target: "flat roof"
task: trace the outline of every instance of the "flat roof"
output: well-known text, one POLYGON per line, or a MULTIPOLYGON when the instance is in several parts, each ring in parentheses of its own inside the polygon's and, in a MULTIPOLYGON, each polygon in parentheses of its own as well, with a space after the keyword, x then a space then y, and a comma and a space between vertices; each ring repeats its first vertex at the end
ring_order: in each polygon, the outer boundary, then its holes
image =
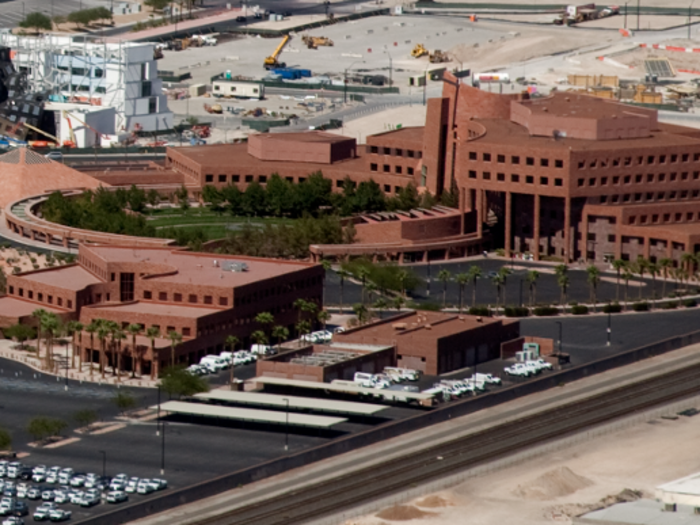
POLYGON ((409 142, 414 142, 422 145, 424 137, 425 126, 413 126, 411 127, 404 127, 399 129, 387 131, 368 136, 367 139, 378 138, 385 138, 398 139, 409 142))
POLYGON ((83 290, 90 285, 104 282, 86 270, 81 266, 76 264, 70 266, 54 268, 21 274, 22 278, 28 280, 75 291, 83 290))
POLYGON ((355 141, 355 138, 342 135, 338 135, 320 131, 302 131, 298 132, 294 132, 253 135, 254 140, 275 141, 314 143, 326 143, 331 144, 336 143, 340 143, 348 141, 355 141))
POLYGON ((432 399, 434 396, 430 394, 381 389, 365 388, 359 386, 298 380, 292 380, 278 377, 260 376, 249 381, 265 384, 281 386, 286 386, 316 390, 323 390, 335 392, 361 394, 371 395, 377 397, 382 397, 387 400, 402 399, 409 399, 419 401, 432 399))
MULTIPOLYGON (((207 404, 176 401, 168 401, 160 405, 161 410, 173 413, 234 420, 255 422, 319 428, 326 428, 348 421, 344 418, 301 414, 256 409, 225 407, 207 404)), ((153 405, 152 410, 158 407, 153 405)))
POLYGON ((206 307, 184 306, 169 304, 154 303, 134 302, 135 303, 117 304, 102 303, 94 305, 86 305, 85 308, 93 308, 94 310, 116 312, 126 312, 189 318, 197 318, 215 313, 219 313, 220 310, 206 307))
POLYGON ((700 496, 700 473, 694 473, 694 474, 657 486, 655 490, 659 491, 689 495, 700 496))
POLYGON ((107 262, 146 263, 153 265, 161 265, 165 269, 169 267, 173 273, 161 274, 147 279, 156 282, 166 282, 213 286, 230 289, 234 287, 254 283, 260 280, 285 276, 291 273, 317 266, 317 264, 284 260, 190 252, 180 250, 130 247, 124 246, 91 245, 85 249, 107 262), (231 271, 224 268, 225 262, 241 262, 246 264, 248 271, 231 271))
POLYGON ((194 398, 227 401, 244 404, 263 405, 286 408, 288 399, 290 409, 299 409, 358 415, 371 415, 388 408, 388 406, 353 402, 328 400, 324 399, 246 392, 241 392, 217 389, 206 393, 196 394, 194 398))
POLYGON ((608 525, 689 525, 698 523, 698 517, 694 515, 692 507, 679 505, 676 512, 666 512, 662 503, 647 499, 641 499, 633 502, 621 503, 587 513, 582 516, 586 523, 608 525))
POLYGON ((48 312, 57 313, 65 313, 65 311, 54 308, 47 305, 26 301, 10 296, 0 297, 0 316, 15 318, 32 315, 34 311, 41 308, 48 312))

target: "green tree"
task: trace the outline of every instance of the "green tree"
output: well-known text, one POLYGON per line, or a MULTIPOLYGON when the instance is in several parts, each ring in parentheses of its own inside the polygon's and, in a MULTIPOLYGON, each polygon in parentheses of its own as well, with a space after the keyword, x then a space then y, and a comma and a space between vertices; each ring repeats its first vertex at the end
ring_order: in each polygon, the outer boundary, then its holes
POLYGON ((90 334, 90 360, 89 358, 90 364, 90 379, 93 380, 93 362, 94 340, 94 336, 96 332, 98 332, 99 327, 95 320, 93 320, 85 327, 85 331, 90 334))
POLYGON ((625 283, 625 310, 627 307, 628 299, 629 285, 629 281, 633 275, 631 269, 628 265, 623 268, 623 271, 622 276, 625 283))
POLYGON ((339 300, 340 298, 339 311, 340 315, 343 315, 344 297, 344 286, 345 280, 350 277, 350 273, 341 267, 337 272, 339 278, 340 284, 340 289, 339 300))
POLYGON ((288 339, 289 335, 289 331, 285 326, 278 325, 272 328, 272 337, 277 340, 278 353, 280 352, 281 346, 281 342, 288 339))
POLYGON ((501 292, 506 282, 506 276, 500 270, 494 275, 493 275, 491 279, 493 284, 496 286, 496 311, 498 311, 499 303, 500 305, 501 292))
POLYGON ((398 205, 398 209, 408 211, 417 208, 420 203, 419 195, 416 187, 413 183, 409 183, 408 185, 400 189, 397 196, 398 205))
POLYGON ((152 8, 154 11, 161 12, 165 9, 164 8, 170 4, 172 0, 144 0, 144 4, 152 8))
POLYGON ((305 320, 302 320, 296 323, 296 329, 299 335, 299 344, 300 346, 305 335, 311 333, 311 325, 309 321, 305 320))
POLYGON ((262 345, 266 344, 268 341, 268 337, 264 331, 260 330, 255 330, 257 331, 252 332, 251 337, 257 344, 262 345))
POLYGON ((661 273, 661 268, 659 264, 654 262, 649 261, 647 269, 652 278, 652 298, 656 299, 656 277, 661 273))
POLYGON ((406 301, 405 297, 399 296, 395 296, 392 301, 392 305, 397 311, 401 311, 406 301))
POLYGON ((51 18, 42 13, 38 12, 34 12, 27 14, 25 18, 18 25, 23 28, 34 29, 38 34, 43 30, 47 31, 51 31, 53 27, 52 24, 51 18))
POLYGON ((540 273, 536 270, 528 271, 526 278, 529 288, 529 292, 530 306, 532 307, 536 302, 536 287, 537 281, 540 277, 540 273))
POLYGON ((37 441, 42 441, 50 437, 58 436, 67 428, 68 424, 61 419, 38 416, 29 421, 26 431, 37 441))
POLYGON ((353 310, 357 318, 359 324, 362 325, 366 323, 369 319, 369 312, 366 306, 362 303, 357 303, 353 306, 353 310))
POLYGON ((265 333, 267 338, 267 328, 274 324, 275 320, 273 315, 269 312, 261 312, 256 315, 255 319, 256 323, 257 323, 263 327, 263 333, 265 333))
POLYGON ((162 389, 171 397, 175 396, 179 397, 186 396, 192 396, 196 394, 209 391, 209 384, 207 380, 201 377, 191 374, 181 365, 176 367, 168 367, 162 372, 159 384, 162 389))
POLYGON ((386 203, 385 196, 380 187, 374 180, 361 182, 356 189, 352 205, 353 211, 368 213, 372 213, 386 210, 386 203))
POLYGON ((80 427, 88 427, 94 423, 98 420, 98 414, 95 410, 89 409, 81 409, 74 414, 73 418, 80 427))
POLYGON ((24 349, 25 347, 24 343, 28 340, 36 338, 36 329, 28 325, 19 323, 14 325, 13 325, 8 328, 4 329, 4 335, 9 338, 16 340, 20 344, 20 348, 24 349))
POLYGON ((160 202, 161 198, 159 192, 155 189, 151 189, 147 192, 146 197, 148 204, 152 206, 153 207, 157 206, 160 202))
POLYGON ((637 258, 633 266, 633 271, 640 276, 639 297, 640 301, 642 298, 642 289, 644 284, 643 279, 644 275, 648 268, 648 261, 641 255, 637 257, 637 258))
POLYGON ((568 266, 565 264, 560 264, 555 267, 555 274, 558 284, 560 288, 560 303, 565 305, 566 301, 566 292, 568 285, 569 281, 568 276, 568 266))
POLYGON ((182 211, 185 212, 189 209, 190 205, 189 204, 189 193, 187 189, 184 184, 173 193, 182 211))
POLYGON ((589 285, 590 297, 595 312, 597 300, 597 287, 600 281, 600 271, 593 263, 586 268, 587 276, 587 281, 589 285))
POLYGON ((134 396, 128 391, 120 390, 115 394, 113 398, 113 402, 116 406, 122 415, 123 415, 130 410, 132 410, 137 406, 137 402, 134 396))
POLYGON ((464 291, 467 285, 470 281, 470 276, 466 273, 459 273, 455 276, 455 280, 458 284, 459 288, 459 313, 461 314, 463 311, 463 301, 464 291))
POLYGON ((658 262, 660 270, 663 274, 664 279, 662 285, 662 297, 666 297, 666 282, 668 278, 668 273, 669 269, 673 267, 673 261, 669 258, 663 258, 658 262))
POLYGON ((155 378, 154 377, 154 373, 155 367, 152 365, 157 361, 157 357, 155 347, 155 340, 161 336, 160 331, 158 327, 152 326, 146 330, 145 336, 150 340, 151 344, 151 362, 152 360, 151 369, 151 379, 155 378))
POLYGON ((12 444, 12 438, 10 434, 6 429, 0 428, 0 450, 6 451, 11 450, 12 444))
POLYGON ((317 315, 317 317, 318 321, 322 324, 323 328, 323 330, 327 330, 326 329, 327 322, 331 319, 331 314, 326 310, 320 310, 317 315))
MULTIPOLYGON (((84 329, 84 325, 80 322, 76 320, 70 320, 66 325, 66 331, 68 336, 72 338, 71 368, 75 368, 76 342, 76 334, 80 333, 84 329)), ((82 357, 83 356, 79 355, 79 371, 82 367, 82 357)))
POLYGON ((241 206, 243 214, 249 216, 263 216, 266 212, 266 197, 265 190, 257 181, 253 181, 248 186, 242 196, 241 202, 241 206))
POLYGON ((170 341, 171 345, 171 367, 175 367, 175 350, 176 346, 180 344, 183 340, 183 336, 179 333, 175 331, 169 331, 167 336, 170 341))
POLYGON ((378 311, 379 315, 380 320, 382 317, 383 310, 387 309, 389 307, 389 303, 385 297, 381 296, 380 296, 374 301, 373 305, 374 309, 378 311))
POLYGON ((476 307, 477 280, 482 277, 482 271, 480 267, 475 265, 469 267, 467 274, 469 279, 472 283, 472 307, 476 307))
POLYGON ((126 327, 126 331, 131 335, 132 342, 130 350, 131 354, 131 377, 135 379, 136 369, 136 363, 138 358, 138 354, 136 344, 136 336, 142 332, 142 326, 137 323, 131 323, 126 327))
POLYGON ((451 278, 451 274, 447 269, 443 269, 439 271, 437 276, 438 280, 442 282, 443 286, 443 308, 447 307, 446 306, 446 300, 447 284, 451 278))

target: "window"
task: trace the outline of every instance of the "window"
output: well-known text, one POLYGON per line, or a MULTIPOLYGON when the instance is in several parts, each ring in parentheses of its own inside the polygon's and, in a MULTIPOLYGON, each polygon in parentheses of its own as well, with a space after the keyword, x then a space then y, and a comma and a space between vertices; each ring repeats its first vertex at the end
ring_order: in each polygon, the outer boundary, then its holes
POLYGON ((511 174, 511 182, 519 183, 519 175, 517 174, 511 174))
POLYGON ((543 159, 540 159, 540 166, 543 167, 548 167, 549 165, 549 160, 545 158, 541 158, 543 159))
POLYGON ((71 299, 67 300, 67 308, 71 309, 73 308, 73 304, 71 299))
POLYGON ((631 175, 630 177, 629 175, 624 177, 624 184, 630 184, 631 180, 631 175))
POLYGON ((647 164, 654 164, 655 162, 655 156, 651 155, 647 157, 647 164))
POLYGON ((578 164, 578 169, 584 169, 585 167, 585 161, 579 161, 578 164))
POLYGON ((689 154, 682 154, 682 162, 687 162, 689 159, 689 154))
POLYGON ((160 301, 166 301, 168 300, 168 296, 167 292, 161 292, 163 291, 159 292, 159 297, 158 297, 160 301))
POLYGON ((395 155, 398 156, 403 156, 403 152, 402 149, 398 148, 395 151, 395 155))
POLYGON ((412 167, 408 167, 407 170, 407 175, 414 175, 414 168, 412 167))
POLYGON ((228 306, 228 298, 226 297, 219 297, 219 305, 222 306, 228 306))
POLYGON ((661 182, 665 181, 666 177, 667 176, 663 173, 660 173, 658 177, 658 181, 661 182))
POLYGON ((477 152, 471 151, 469 153, 469 160, 477 160, 477 152))
POLYGON ((60 297, 58 297, 57 300, 57 305, 59 306, 63 306, 63 299, 60 297))
POLYGON ((608 178, 606 177, 601 177, 600 182, 601 186, 607 185, 608 181, 608 178))
POLYGON ((635 176, 635 183, 641 183, 643 178, 644 177, 640 174, 639 174, 635 176))
POLYGON ((413 158, 414 156, 414 151, 412 150, 407 150, 407 155, 409 158, 413 158))
POLYGON ((500 181, 505 181, 505 174, 503 173, 497 173, 497 180, 500 181))
POLYGON ((370 166, 370 170, 376 172, 378 170, 378 166, 377 163, 371 163, 370 166))
POLYGON ((182 330, 182 336, 184 337, 188 337, 191 335, 191 331, 190 327, 183 327, 182 330))
POLYGON ((498 156, 497 154, 497 162, 500 163, 505 163, 505 155, 503 155, 499 154, 498 156))
POLYGON ((548 177, 540 177, 540 184, 543 185, 548 185, 548 177))
POLYGON ((120 302, 133 301, 134 299, 134 273, 120 273, 120 302))
POLYGON ((378 147, 376 146, 370 146, 370 153, 377 154, 378 152, 378 147))
POLYGON ((115 273, 111 273, 110 275, 110 279, 113 283, 115 280, 115 273))
POLYGON ((526 165, 530 166, 534 166, 534 158, 532 157, 526 157, 526 165))
POLYGON ((595 186, 596 184, 596 178, 589 178, 588 181, 588 186, 595 186))
POLYGON ((152 292, 147 290, 143 292, 143 298, 148 300, 152 299, 152 292))
POLYGON ((395 173, 400 174, 402 174, 402 166, 395 166, 395 173))
POLYGON ((383 164, 383 170, 385 173, 389 173, 390 171, 390 165, 385 164, 384 166, 383 164))
POLYGON ((196 294, 189 294, 188 298, 188 302, 191 303, 197 303, 198 299, 196 294))
POLYGON ((149 106, 148 113, 150 114, 154 114, 158 112, 157 109, 157 97, 150 97, 149 100, 149 106))
POLYGON ((227 175, 223 174, 220 174, 218 177, 218 182, 221 183, 225 183, 227 179, 227 175))
POLYGON ((383 154, 386 155, 391 155, 391 148, 387 147, 384 147, 383 150, 383 154))
POLYGON ((555 161, 555 167, 558 168, 563 168, 564 166, 563 160, 557 159, 555 161))
POLYGON ((614 160, 613 158, 613 166, 615 167, 619 166, 620 162, 620 160, 619 158, 615 158, 614 160))
POLYGON ((232 182, 236 182, 236 183, 240 181, 240 175, 234 174, 231 178, 232 182))
POLYGON ((483 157, 482 155, 483 161, 490 162, 491 160, 491 154, 489 153, 483 153, 483 157))
POLYGON ((173 326, 167 326, 166 329, 166 334, 170 333, 171 332, 175 331, 175 327, 173 326))
POLYGON ((29 290, 28 293, 28 297, 29 299, 33 299, 33 291, 29 290))
POLYGON ((676 174, 675 172, 670 174, 670 181, 675 181, 677 178, 677 172, 676 174))
POLYGON ((678 155, 676 154, 672 154, 670 157, 670 162, 674 163, 678 162, 678 155))
POLYGON ((477 175, 476 176, 476 171, 472 170, 469 170, 469 178, 476 179, 477 175))
POLYGON ((182 294, 180 293, 174 293, 173 300, 176 302, 182 302, 182 294))
POLYGON ((248 183, 252 183, 254 179, 253 175, 249 174, 245 176, 245 182, 248 183))
POLYGON ((212 183, 214 178, 213 174, 209 174, 205 175, 205 182, 210 183, 211 181, 212 183))
POLYGON ((660 155, 659 158, 659 163, 665 163, 666 161, 666 156, 664 155, 660 155))
POLYGON ((578 179, 577 181, 578 187, 583 187, 585 183, 585 179, 578 179))
POLYGON ((559 178, 555 178, 554 183, 554 185, 559 187, 563 186, 563 179, 559 178))
POLYGON ((511 156, 511 163, 514 164, 520 164, 520 157, 518 156, 511 156))
POLYGON ((99 68, 94 68, 93 71, 93 76, 96 78, 103 78, 104 74, 104 73, 103 69, 99 68))
POLYGON ((620 177, 618 176, 614 176, 612 180, 612 183, 615 185, 619 184, 620 180, 620 177))
POLYGON ((213 304, 213 297, 209 295, 205 295, 203 300, 204 302, 204 304, 209 304, 209 305, 213 304))
POLYGON ((491 178, 491 173, 489 172, 483 172, 482 174, 482 178, 485 180, 490 180, 491 178))
POLYGON ((43 301, 44 300, 43 293, 38 293, 38 299, 39 301, 43 301))
POLYGON ((534 184, 534 176, 530 175, 527 175, 526 178, 525 182, 528 184, 534 184))
POLYGON ((263 184, 267 182, 267 176, 265 175, 260 175, 258 181, 263 184))
POLYGON ((391 191, 391 186, 389 185, 384 185, 383 188, 385 193, 390 193, 391 191))

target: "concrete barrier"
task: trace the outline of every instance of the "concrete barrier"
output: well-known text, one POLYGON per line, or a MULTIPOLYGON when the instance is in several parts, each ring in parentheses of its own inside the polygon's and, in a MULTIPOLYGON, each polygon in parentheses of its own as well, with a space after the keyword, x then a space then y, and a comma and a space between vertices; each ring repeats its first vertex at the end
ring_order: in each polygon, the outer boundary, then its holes
POLYGON ((323 445, 228 474, 181 489, 165 493, 151 500, 127 505, 109 513, 76 522, 81 525, 118 525, 207 497, 305 465, 370 445, 375 443, 506 402, 527 395, 538 392, 591 375, 629 364, 700 342, 700 330, 628 351, 585 364, 563 370, 503 389, 441 406, 430 411, 403 420, 393 421, 359 433, 340 438, 323 445))

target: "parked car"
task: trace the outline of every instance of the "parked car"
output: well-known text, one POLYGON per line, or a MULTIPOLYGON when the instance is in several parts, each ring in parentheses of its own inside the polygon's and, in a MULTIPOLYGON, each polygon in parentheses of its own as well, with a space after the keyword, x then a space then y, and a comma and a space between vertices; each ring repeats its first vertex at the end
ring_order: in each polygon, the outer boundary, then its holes
POLYGON ((241 23, 245 23, 246 21, 246 17, 242 16, 237 16, 235 20, 236 22, 241 23))
POLYGON ((76 473, 70 478, 69 483, 71 487, 81 487, 85 484, 86 480, 87 479, 85 474, 81 473, 76 473))
POLYGON ((85 496, 85 492, 81 490, 77 490, 70 494, 69 500, 71 504, 80 505, 84 496, 85 496))
POLYGON ((33 521, 48 521, 49 519, 50 512, 58 508, 56 504, 51 502, 47 502, 40 505, 35 511, 33 515, 33 521))
POLYGON ((155 487, 151 484, 150 479, 142 479, 137 483, 136 491, 138 494, 145 495, 149 494, 155 491, 155 487))
POLYGON ((79 503, 80 507, 91 507, 97 505, 101 503, 101 499, 99 495, 91 494, 86 492, 81 499, 79 503))
POLYGON ((2 521, 2 525, 24 525, 24 520, 21 518, 16 516, 13 516, 6 518, 2 521))
POLYGON ((50 521, 55 522, 68 521, 71 517, 72 511, 64 509, 54 509, 49 512, 49 517, 50 521))
POLYGON ((128 501, 128 494, 123 491, 111 491, 107 493, 106 498, 107 503, 111 503, 114 504, 128 501))
POLYGON ((158 478, 154 478, 150 480, 151 485, 154 486, 155 490, 163 490, 167 488, 168 484, 166 480, 158 478))
POLYGON ((522 363, 517 363, 509 367, 505 367, 504 370, 505 373, 511 376, 520 377, 529 377, 534 374, 533 370, 527 367, 522 363))
POLYGON ((26 498, 30 500, 36 500, 41 499, 41 496, 44 489, 41 487, 33 486, 35 487, 30 487, 27 491, 26 498))
POLYGON ((498 377, 491 374, 476 373, 472 377, 476 379, 477 381, 481 380, 487 384, 494 384, 498 385, 502 383, 502 380, 498 377))
POLYGON ((29 508, 26 502, 20 501, 16 501, 14 507, 14 512, 15 516, 21 516, 19 517, 25 516, 29 514, 29 508))
POLYGON ((128 481, 124 490, 128 493, 135 493, 137 489, 137 486, 140 480, 136 477, 132 477, 128 481))
POLYGON ((532 360, 531 360, 526 363, 527 364, 531 363, 536 365, 540 367, 543 370, 552 370, 554 366, 550 363, 541 358, 538 359, 532 360))

